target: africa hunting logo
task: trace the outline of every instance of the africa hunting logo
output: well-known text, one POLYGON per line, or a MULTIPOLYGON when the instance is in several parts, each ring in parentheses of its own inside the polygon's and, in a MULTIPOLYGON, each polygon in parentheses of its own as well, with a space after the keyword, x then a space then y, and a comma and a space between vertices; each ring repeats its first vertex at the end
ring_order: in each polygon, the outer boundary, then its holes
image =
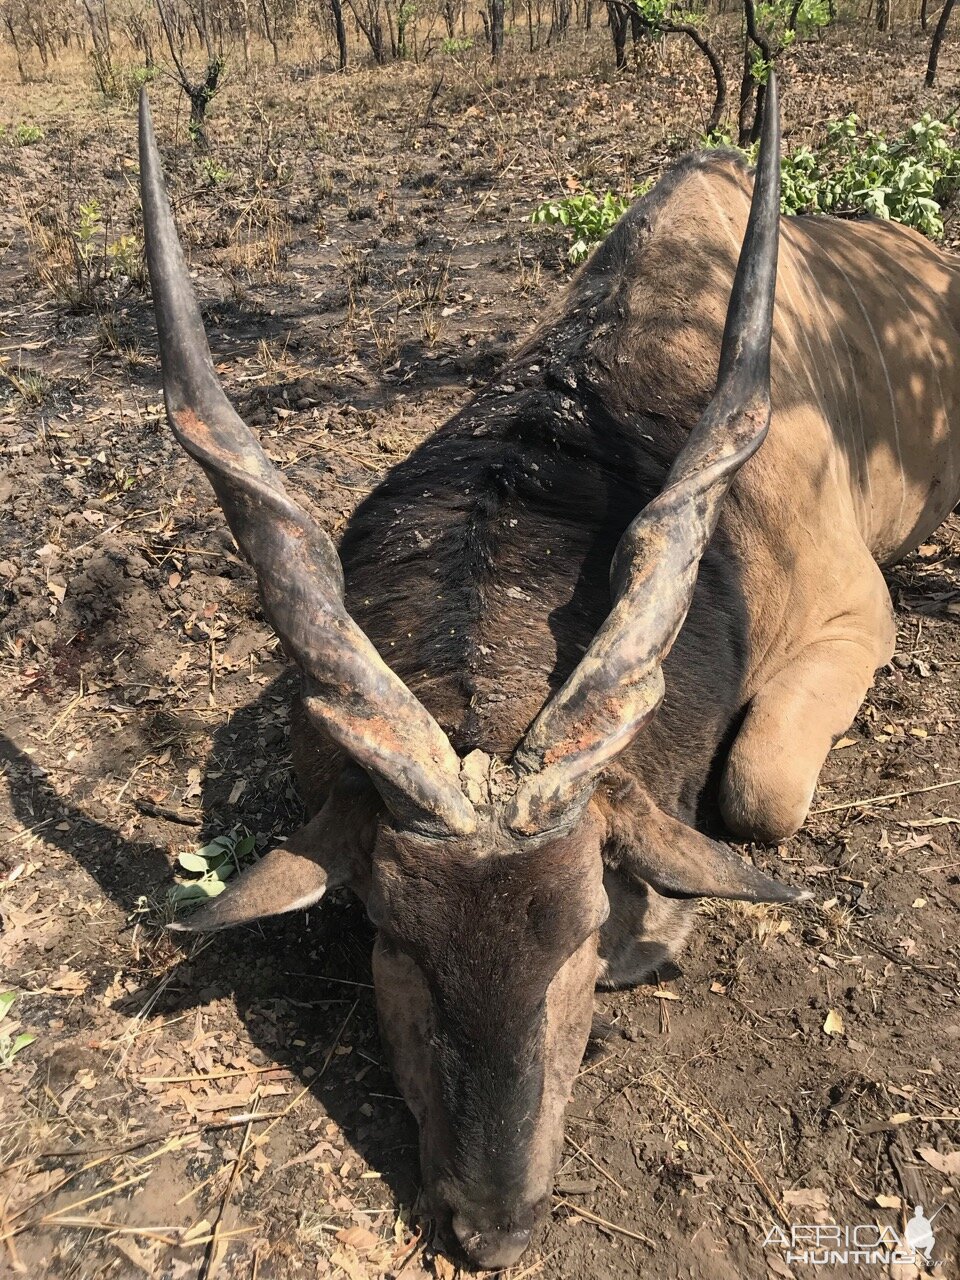
POLYGON ((763 1241, 763 1248, 777 1248, 783 1251, 785 1263, 804 1263, 815 1266, 832 1265, 876 1264, 884 1265, 901 1264, 925 1265, 931 1263, 935 1240, 932 1223, 940 1208, 929 1219, 925 1215, 923 1205, 916 1205, 901 1235, 893 1227, 864 1224, 843 1226, 836 1224, 795 1224, 787 1228, 771 1227, 763 1241))

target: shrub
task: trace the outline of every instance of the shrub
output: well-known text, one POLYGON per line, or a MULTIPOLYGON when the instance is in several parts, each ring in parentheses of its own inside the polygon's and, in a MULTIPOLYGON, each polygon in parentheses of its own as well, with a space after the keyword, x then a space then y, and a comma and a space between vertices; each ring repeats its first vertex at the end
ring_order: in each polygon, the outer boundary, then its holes
POLYGON ((126 104, 134 104, 141 88, 155 79, 158 73, 157 68, 137 65, 114 66, 109 59, 94 53, 92 59, 95 75, 99 88, 106 99, 126 104))
MULTIPOLYGON (((825 141, 817 148, 801 146, 783 158, 781 208, 784 213, 820 212, 848 216, 861 212, 908 225, 933 238, 943 233, 942 209, 960 183, 960 150, 950 143, 950 126, 926 114, 897 137, 888 141, 881 132, 863 128, 856 114, 828 123, 825 141)), ((706 140, 706 146, 729 145, 729 138, 717 137, 706 140)), ((743 152, 752 160, 757 149, 743 152)))
POLYGON ((104 290, 114 293, 129 285, 142 286, 146 279, 142 245, 137 236, 125 234, 114 240, 109 236, 100 201, 92 199, 73 208, 57 207, 41 212, 21 207, 29 234, 32 262, 39 280, 61 302, 74 309, 95 309, 104 290))
POLYGON ((11 137, 13 144, 17 146, 26 146, 41 141, 45 136, 44 131, 40 126, 26 123, 20 123, 13 130, 11 137))
MULTIPOLYGON (((781 210, 785 213, 827 213, 849 217, 861 212, 907 225, 934 239, 943 234, 942 209, 960 185, 960 150, 950 141, 951 126, 926 114, 889 142, 881 132, 864 128, 855 114, 828 123, 825 141, 817 148, 801 146, 783 157, 781 169, 781 210)), ((600 196, 589 189, 541 204, 529 218, 534 225, 563 226, 574 235, 567 257, 573 264, 584 260, 593 246, 606 237, 631 202, 653 184, 649 180, 625 196, 609 190, 600 196)), ((705 148, 732 147, 730 134, 719 130, 702 140, 705 148)), ((756 162, 756 146, 737 149, 752 163, 756 162)))
POLYGON ((608 190, 601 197, 588 189, 574 195, 544 202, 531 214, 530 221, 535 225, 560 226, 569 230, 574 236, 567 255, 570 262, 576 264, 584 260, 593 246, 606 237, 634 199, 648 190, 652 182, 648 181, 635 187, 629 195, 622 195, 608 190))

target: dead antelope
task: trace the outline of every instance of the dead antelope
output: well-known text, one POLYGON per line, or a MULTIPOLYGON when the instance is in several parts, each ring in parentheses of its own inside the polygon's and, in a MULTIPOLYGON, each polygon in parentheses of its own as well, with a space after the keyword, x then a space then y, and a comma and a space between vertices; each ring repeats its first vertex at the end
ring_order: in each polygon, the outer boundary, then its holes
POLYGON ((312 819, 180 928, 208 931, 311 905, 330 887, 348 885, 361 897, 377 930, 373 966, 382 1035, 399 1083, 418 1121, 427 1203, 477 1266, 504 1267, 518 1258, 549 1199, 562 1141, 562 1114, 590 1031, 594 986, 631 984, 677 955, 697 896, 791 903, 803 894, 766 876, 705 830, 776 842, 803 823, 823 760, 894 647, 891 605, 879 567, 924 539, 957 501, 957 450, 948 430, 957 413, 956 265, 917 235, 895 225, 780 217, 777 94, 772 81, 756 178, 729 152, 685 158, 625 218, 576 278, 562 303, 501 376, 392 472, 355 513, 339 551, 293 496, 226 398, 215 373, 169 209, 146 101, 141 102, 142 198, 169 418, 180 445, 204 468, 240 548, 256 572, 265 611, 304 679, 294 718, 295 764, 312 819))

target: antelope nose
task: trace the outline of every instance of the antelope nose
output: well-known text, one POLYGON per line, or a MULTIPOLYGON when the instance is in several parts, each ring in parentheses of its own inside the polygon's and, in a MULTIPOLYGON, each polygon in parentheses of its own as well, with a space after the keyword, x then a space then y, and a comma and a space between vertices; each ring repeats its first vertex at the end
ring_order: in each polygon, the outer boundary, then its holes
POLYGON ((493 1270, 513 1266, 530 1242, 531 1229, 512 1230, 492 1228, 478 1229, 459 1213, 453 1216, 452 1227, 465 1253, 473 1265, 483 1269, 493 1270))

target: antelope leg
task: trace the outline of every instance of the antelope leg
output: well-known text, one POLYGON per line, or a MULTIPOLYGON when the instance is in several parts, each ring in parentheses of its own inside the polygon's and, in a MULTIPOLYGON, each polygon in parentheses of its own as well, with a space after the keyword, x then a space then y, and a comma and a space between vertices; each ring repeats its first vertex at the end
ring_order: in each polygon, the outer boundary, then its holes
MULTIPOLYGON (((889 597, 883 585, 883 600, 873 599, 873 608, 832 619, 827 633, 809 644, 753 697, 727 760, 721 787, 721 811, 728 828, 742 839, 774 843, 795 833, 806 819, 822 765, 835 740, 851 725, 879 666, 890 660, 895 640, 889 597)), ((872 561, 869 568, 880 577, 872 561)))

